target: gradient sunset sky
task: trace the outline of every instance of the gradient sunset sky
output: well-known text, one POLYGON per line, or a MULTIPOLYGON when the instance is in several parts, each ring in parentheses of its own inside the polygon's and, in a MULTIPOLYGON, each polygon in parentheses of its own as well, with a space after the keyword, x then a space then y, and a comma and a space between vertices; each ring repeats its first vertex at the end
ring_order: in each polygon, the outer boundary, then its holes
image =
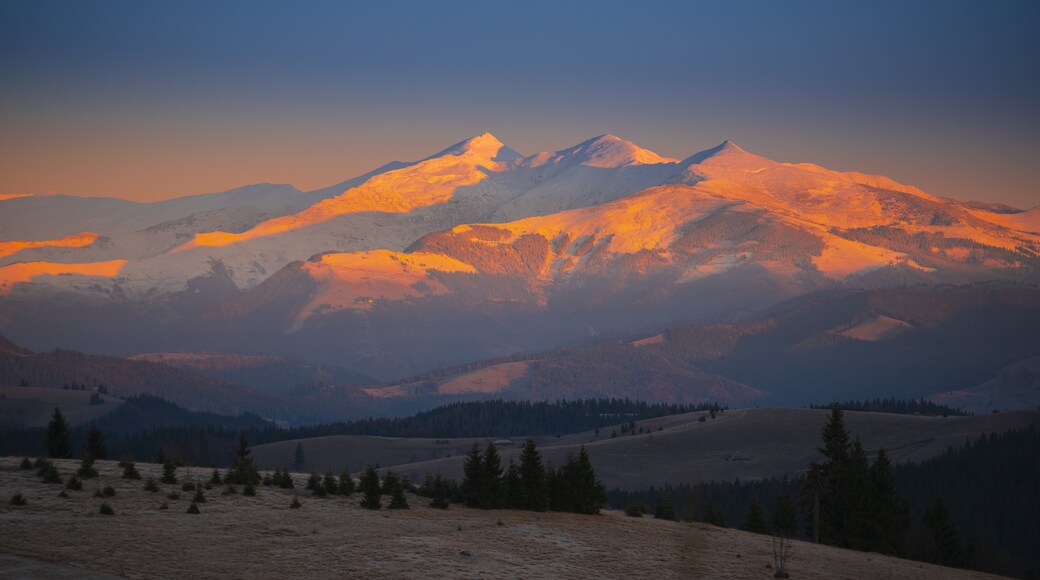
POLYGON ((812 162, 834 169, 880 173, 940 196, 1036 206, 1040 199, 1040 1, 755 2, 523 2, 95 2, 5 1, 0 9, 0 193, 59 193, 150 200, 217 191, 257 182, 291 183, 306 191, 337 183, 391 161, 420 159, 464 138, 489 130, 521 153, 561 149, 601 133, 613 133, 666 156, 681 158, 730 138, 748 150, 781 161, 812 162))

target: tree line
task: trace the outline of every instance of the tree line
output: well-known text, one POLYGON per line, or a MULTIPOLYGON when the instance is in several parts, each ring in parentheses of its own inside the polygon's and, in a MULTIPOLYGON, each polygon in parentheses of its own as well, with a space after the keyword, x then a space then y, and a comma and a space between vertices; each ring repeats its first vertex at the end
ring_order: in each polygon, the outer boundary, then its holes
MULTIPOLYGON (((95 423, 107 438, 119 456, 129 455, 140 461, 151 461, 160 447, 195 465, 227 464, 233 456, 239 435, 243 433, 253 444, 335 435, 365 435, 430 438, 556 435, 584 431, 621 423, 629 426, 636 421, 693 411, 718 412, 723 408, 716 404, 698 405, 655 404, 627 399, 585 399, 549 402, 509 401, 498 400, 454 403, 402 418, 379 418, 291 428, 278 428, 254 415, 232 417, 188 411, 158 397, 141 395, 131 397, 115 411, 95 423)), ((42 428, 23 428, 0 432, 0 453, 7 455, 40 455, 42 437, 42 428)), ((87 427, 72 428, 72 439, 81 443, 86 435, 87 427)))
POLYGON ((929 416, 968 416, 972 414, 953 407, 928 401, 923 398, 917 400, 913 399, 899 400, 894 398, 884 399, 876 398, 872 400, 851 400, 843 402, 833 402, 826 405, 810 405, 809 409, 830 409, 836 406, 844 411, 858 411, 929 416))

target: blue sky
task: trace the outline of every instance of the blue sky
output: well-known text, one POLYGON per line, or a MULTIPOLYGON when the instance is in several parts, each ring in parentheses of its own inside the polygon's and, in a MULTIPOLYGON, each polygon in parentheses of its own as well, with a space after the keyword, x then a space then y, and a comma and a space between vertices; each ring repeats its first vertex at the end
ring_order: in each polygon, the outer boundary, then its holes
POLYGON ((6 2, 0 5, 0 193, 56 192, 149 199, 220 190, 258 181, 289 182, 307 190, 337 182, 394 159, 418 159, 485 129, 523 153, 563 148, 602 133, 614 133, 667 156, 682 157, 731 138, 748 150, 782 161, 810 161, 832 168, 881 173, 941 196, 998 201, 1024 206, 1040 205, 1040 34, 1040 2, 369 2, 6 2))

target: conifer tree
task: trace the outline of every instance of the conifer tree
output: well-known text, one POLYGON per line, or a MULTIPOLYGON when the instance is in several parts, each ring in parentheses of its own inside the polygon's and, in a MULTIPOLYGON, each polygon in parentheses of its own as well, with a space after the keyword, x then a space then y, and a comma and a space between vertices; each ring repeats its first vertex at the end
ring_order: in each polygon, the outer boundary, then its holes
POLYGON ((321 486, 321 476, 316 472, 312 472, 307 481, 305 488, 313 491, 321 486))
POLYGON ((521 450, 519 473, 521 485, 522 508, 534 511, 545 511, 548 507, 548 501, 546 485, 545 470, 540 454, 533 439, 528 439, 521 450))
POLYGON ((59 408, 55 407, 52 418, 47 427, 44 444, 50 458, 66 458, 71 457, 72 453, 71 435, 64 417, 61 413, 59 408))
POLYGON ((223 483, 220 473, 218 469, 214 468, 210 479, 210 483, 214 485, 219 485, 223 483))
POLYGON ((662 497, 659 501, 654 513, 654 518, 667 520, 676 521, 677 517, 675 509, 670 499, 666 497, 662 497))
POLYGON ((338 494, 348 496, 352 494, 356 488, 352 477, 348 471, 345 468, 340 474, 338 486, 338 494))
POLYGON ((447 484, 439 474, 434 476, 429 487, 431 501, 429 506, 439 509, 448 509, 450 504, 447 484))
POLYGON ((502 464, 501 459, 493 442, 489 442, 484 452, 483 463, 484 473, 482 482, 483 486, 483 495, 480 507, 484 509, 494 509, 503 507, 505 499, 502 464))
POLYGON ((562 467, 558 476, 558 491, 560 498, 559 511, 567 511, 584 514, 597 514, 607 501, 605 488, 596 476, 587 452, 585 448, 581 446, 578 457, 569 456, 566 464, 562 467))
POLYGON ((464 476, 461 490, 465 504, 470 507, 480 507, 484 493, 484 480, 485 474, 482 455, 478 444, 474 443, 469 452, 463 466, 464 472, 464 476))
POLYGON ((131 479, 136 480, 141 478, 140 474, 136 468, 135 464, 131 457, 127 456, 122 462, 123 472, 122 477, 125 479, 131 479))
POLYGON ((249 483, 256 484, 260 483, 261 479, 259 472, 250 456, 250 452, 247 441, 244 434, 240 434, 239 443, 235 461, 225 480, 229 484, 244 484, 249 483))
POLYGON ((393 470, 388 469, 384 474, 381 489, 381 493, 384 495, 388 495, 392 493, 394 489, 401 485, 401 480, 393 470))
POLYGON ((163 465, 163 474, 161 479, 162 483, 169 484, 175 484, 177 481, 175 473, 176 469, 176 464, 168 458, 163 465))
POLYGON ((886 554, 901 555, 905 552, 905 534, 909 524, 909 509, 906 501, 896 490, 890 462, 884 448, 881 448, 870 469, 869 480, 868 512, 871 516, 866 549, 886 554))
POLYGON ((373 466, 369 464, 364 471, 360 481, 360 488, 364 495, 361 506, 370 509, 381 509, 381 499, 382 491, 380 485, 379 475, 373 466))
POLYGON ((759 534, 764 534, 768 532, 763 510, 758 502, 756 497, 752 496, 751 501, 747 515, 742 528, 749 532, 759 534))
POLYGON ((96 428, 98 427, 92 425, 88 432, 88 438, 86 446, 85 453, 90 455, 96 459, 107 459, 107 451, 103 441, 102 433, 96 428))
POLYGON ((725 527, 725 520, 723 514, 715 509, 710 503, 706 505, 702 519, 704 523, 706 523, 720 527, 725 527))
POLYGON ((960 567, 964 565, 966 558, 960 535, 955 525, 949 521, 948 507, 940 497, 936 502, 925 511, 923 518, 924 526, 931 532, 933 547, 929 555, 929 560, 940 565, 954 567, 960 567))
POLYGON ((798 529, 797 515, 794 503, 786 492, 782 492, 777 497, 776 506, 771 520, 772 530, 773 534, 782 538, 793 538, 797 535, 798 529))
POLYGON ((857 484, 851 481, 850 456, 851 449, 850 436, 844 424, 844 414, 838 406, 834 405, 828 420, 821 433, 823 447, 819 448, 825 459, 819 466, 826 492, 820 496, 820 542, 848 547, 850 535, 849 524, 857 518, 856 508, 853 504, 854 488, 857 484))
POLYGON ((81 465, 77 471, 77 476, 84 479, 96 477, 98 473, 94 466, 94 457, 88 453, 82 458, 81 465))
POLYGON ((518 468, 512 460, 510 460, 504 479, 503 485, 504 489, 504 507, 511 509, 523 509, 524 507, 522 484, 518 468))
POLYGON ((305 457, 303 448, 302 443, 298 443, 295 450, 294 457, 294 466, 298 469, 302 467, 305 463, 305 457))
POLYGON ((339 482, 329 467, 324 476, 323 483, 326 492, 330 495, 335 495, 339 493, 339 482))
POLYGON ((815 543, 820 543, 821 508, 822 504, 822 499, 827 490, 823 472, 819 464, 815 461, 810 463, 810 467, 805 476, 802 488, 802 495, 801 500, 808 504, 811 520, 812 538, 815 543))
POLYGON ((389 505, 389 509, 409 509, 409 507, 403 484, 399 481, 393 488, 391 492, 391 500, 389 505))

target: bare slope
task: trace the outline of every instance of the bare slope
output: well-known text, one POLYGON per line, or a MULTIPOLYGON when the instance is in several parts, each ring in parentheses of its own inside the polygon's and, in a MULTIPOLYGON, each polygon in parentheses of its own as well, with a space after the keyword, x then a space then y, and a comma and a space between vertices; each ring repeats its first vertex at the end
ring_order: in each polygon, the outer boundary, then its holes
MULTIPOLYGON (((544 458, 558 466, 565 462, 567 454, 576 454, 580 445, 585 445, 598 475, 608 487, 635 489, 670 484, 797 476, 818 456, 819 436, 829 411, 798 409, 743 409, 727 411, 700 423, 701 412, 638 422, 636 435, 611 436, 611 428, 560 437, 536 437, 544 458)), ((323 471, 330 466, 334 471, 347 467, 354 470, 368 463, 389 467, 420 482, 426 474, 441 474, 461 481, 464 455, 474 442, 485 444, 486 440, 462 439, 442 440, 346 436, 278 442, 254 448, 258 463, 267 467, 290 466, 297 443, 303 444, 308 469, 323 471)), ((845 419, 850 432, 861 439, 869 453, 883 446, 894 462, 913 461, 935 456, 949 447, 984 433, 997 432, 1040 423, 1040 410, 965 417, 929 417, 848 411, 845 419)), ((513 444, 500 448, 504 464, 517 459, 523 437, 512 437, 513 444)))
MULTIPOLYGON (((19 471, 16 458, 2 458, 0 468, 0 577, 166 577, 189 578, 269 577, 343 578, 348 577, 452 578, 529 577, 576 578, 632 577, 637 578, 750 578, 771 576, 770 538, 705 525, 627 518, 613 512, 598 516, 507 511, 484 512, 453 505, 447 512, 428 508, 420 498, 411 496, 412 510, 375 512, 359 508, 357 498, 304 499, 301 509, 290 510, 291 492, 260 487, 257 497, 220 496, 218 489, 208 492, 198 515, 185 514, 191 493, 172 501, 163 496, 179 486, 163 485, 161 494, 142 491, 140 481, 121 480, 116 462, 97 462, 101 476, 65 499, 57 497, 57 486, 42 484, 32 471, 19 471), (102 500, 92 497, 95 487, 113 485, 117 495, 104 501, 116 511, 113 517, 97 513, 102 500), (22 492, 29 504, 10 507, 5 499, 22 492), (67 538, 75 538, 75 549, 68 549, 67 538), (169 510, 157 509, 165 501, 169 510)), ((875 555, 797 542, 789 567, 792 577, 865 578, 869 577, 966 579, 992 576, 875 555)), ((208 480, 208 469, 179 469, 182 480, 208 480)), ((160 466, 139 464, 143 477, 158 477, 160 466)), ((73 461, 58 461, 59 470, 66 478, 78 465, 73 461)))

